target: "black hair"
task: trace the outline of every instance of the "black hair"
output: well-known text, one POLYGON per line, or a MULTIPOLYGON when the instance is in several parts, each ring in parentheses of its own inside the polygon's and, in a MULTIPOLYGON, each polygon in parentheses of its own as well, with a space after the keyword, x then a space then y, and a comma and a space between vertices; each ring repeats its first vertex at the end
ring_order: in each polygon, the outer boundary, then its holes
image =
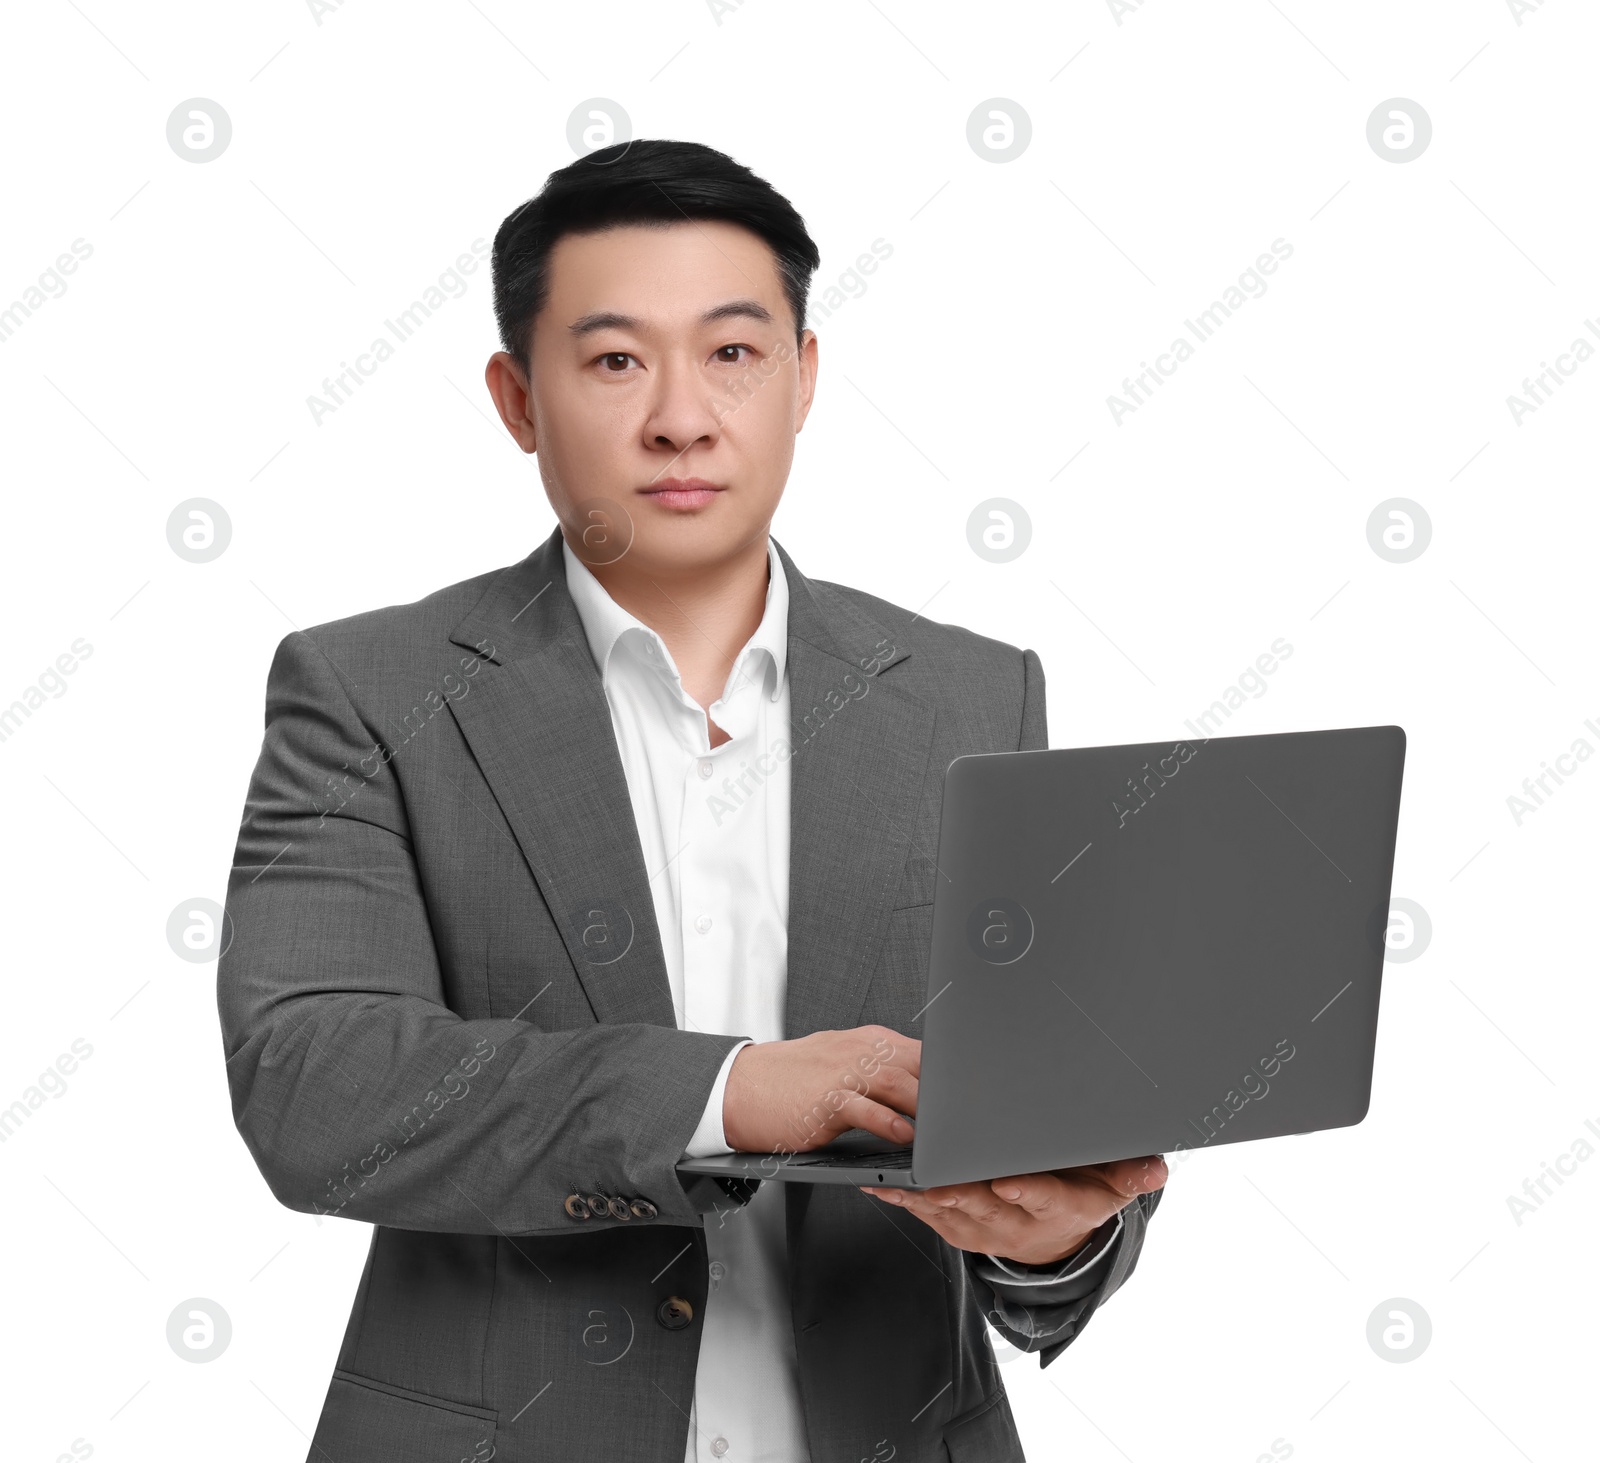
POLYGON ((663 226, 688 219, 716 219, 738 224, 758 235, 772 248, 798 338, 803 327, 811 277, 821 262, 818 250, 794 206, 765 180, 721 151, 702 144, 675 140, 634 140, 601 148, 550 174, 541 192, 508 215, 496 233, 492 255, 494 307, 503 348, 527 371, 530 361, 532 323, 548 296, 548 255, 561 237, 629 225, 663 226))

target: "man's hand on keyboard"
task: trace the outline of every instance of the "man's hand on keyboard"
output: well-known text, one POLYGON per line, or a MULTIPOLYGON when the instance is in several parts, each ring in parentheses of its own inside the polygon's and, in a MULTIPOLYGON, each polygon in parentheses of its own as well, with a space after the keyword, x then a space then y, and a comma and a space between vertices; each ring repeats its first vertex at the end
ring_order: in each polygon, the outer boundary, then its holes
POLYGON ((1092 1233, 1140 1193, 1162 1188, 1169 1174, 1164 1158, 1157 1156, 915 1191, 869 1187, 862 1191, 912 1212, 955 1248, 992 1255, 1026 1265, 1045 1265, 1063 1261, 1085 1245, 1092 1233))
POLYGON ((906 1115, 915 1116, 921 1043, 882 1026, 869 1026, 840 1031, 824 1031, 794 1040, 753 1044, 742 1049, 732 1064, 724 1092, 723 1123, 726 1142, 737 1152, 805 1152, 828 1143, 842 1133, 859 1127, 893 1144, 910 1144, 914 1130, 906 1115))

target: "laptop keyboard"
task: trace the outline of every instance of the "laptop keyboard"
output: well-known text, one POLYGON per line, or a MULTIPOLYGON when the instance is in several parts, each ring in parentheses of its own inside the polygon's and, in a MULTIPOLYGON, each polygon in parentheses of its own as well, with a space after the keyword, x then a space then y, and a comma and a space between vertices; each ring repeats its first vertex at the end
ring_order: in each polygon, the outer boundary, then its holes
POLYGON ((825 1154, 819 1153, 795 1154, 784 1161, 793 1166, 848 1167, 887 1169, 910 1169, 913 1150, 909 1147, 899 1149, 869 1152, 825 1154))

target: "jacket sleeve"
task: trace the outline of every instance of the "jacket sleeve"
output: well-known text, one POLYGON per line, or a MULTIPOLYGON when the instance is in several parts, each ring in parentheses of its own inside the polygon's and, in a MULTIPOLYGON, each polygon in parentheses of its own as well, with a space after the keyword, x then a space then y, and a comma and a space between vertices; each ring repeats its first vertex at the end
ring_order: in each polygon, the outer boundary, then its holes
MULTIPOLYGON (((1149 1218, 1159 1203, 1162 1189, 1134 1197, 1094 1236, 1079 1256, 1058 1267, 1002 1267, 992 1256, 965 1254, 966 1268, 986 1303, 985 1310, 990 1323, 1019 1350, 1039 1353, 1041 1366, 1048 1366, 1081 1331, 1097 1308, 1122 1285, 1135 1268, 1149 1218)), ((1048 747, 1044 673, 1036 652, 1024 650, 1024 696, 1018 750, 1036 750, 1048 747)))
MULTIPOLYGON (((1134 1270, 1143 1244, 1146 1227, 1164 1192, 1159 1189, 1137 1196, 1119 1211, 1113 1239, 1103 1254, 1075 1278, 1031 1286, 985 1279, 994 1267, 987 1257, 967 1254, 967 1267, 981 1295, 990 1298, 984 1309, 993 1327, 1019 1350, 1039 1353, 1041 1367, 1049 1365, 1079 1335, 1099 1306, 1117 1291, 1134 1270)), ((1102 1243, 1098 1236, 1090 1243, 1097 1247, 1102 1243)))
MULTIPOLYGON (((248 794, 228 891, 217 993, 234 1121, 275 1197, 290 1208, 420 1231, 520 1234, 581 1232, 563 1204, 573 1191, 649 1201, 662 1221, 695 1224, 730 1197, 715 1179, 680 1179, 674 1168, 694 1134, 725 1058, 740 1039, 641 1023, 542 1032, 530 1019, 464 1019, 448 1007, 403 797, 392 768, 384 762, 337 811, 328 811, 345 770, 372 761, 374 742, 328 657, 299 631, 281 642, 268 678, 265 736, 248 794)), ((639 1220, 585 1219, 582 1233, 639 1220)))

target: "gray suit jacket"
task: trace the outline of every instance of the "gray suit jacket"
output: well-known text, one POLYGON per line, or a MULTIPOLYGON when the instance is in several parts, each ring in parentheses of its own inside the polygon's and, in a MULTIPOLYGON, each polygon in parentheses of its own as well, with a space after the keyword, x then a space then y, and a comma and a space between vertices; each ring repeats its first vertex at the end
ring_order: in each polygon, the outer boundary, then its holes
MULTIPOLYGON (((734 1036, 677 1030, 648 881, 605 698, 570 595, 557 533, 521 562, 426 597, 286 637, 268 678, 265 739, 249 790, 229 891, 218 995, 235 1122, 273 1193, 286 1206, 377 1225, 310 1457, 343 1463, 443 1463, 584 1458, 682 1463, 709 1279, 704 1225, 725 1222, 750 1195, 737 1184, 674 1172, 734 1036)), ((801 574, 779 548, 791 588, 792 836, 786 1035, 878 1023, 915 1036, 923 1008, 943 770, 956 754, 1046 746, 1043 679, 1038 657, 801 574)), ((992 1463, 1024 1457, 985 1332, 985 1316, 1015 1345, 1053 1361, 1133 1269, 1157 1194, 1133 1202, 1109 1264, 1045 1291, 985 1282, 980 1260, 949 1247, 919 1221, 847 1186, 785 1185, 794 1331, 813 1463, 889 1457, 992 1463)))

